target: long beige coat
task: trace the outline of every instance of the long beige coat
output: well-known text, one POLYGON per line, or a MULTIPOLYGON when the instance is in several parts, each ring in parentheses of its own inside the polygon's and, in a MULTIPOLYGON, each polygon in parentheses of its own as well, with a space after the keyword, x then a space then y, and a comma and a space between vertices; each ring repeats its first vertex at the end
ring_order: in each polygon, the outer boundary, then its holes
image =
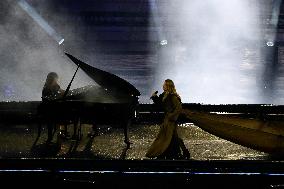
POLYGON ((162 103, 164 107, 165 111, 165 117, 162 124, 161 124, 159 132, 156 138, 150 147, 147 153, 146 152, 146 157, 152 158, 157 157, 166 151, 170 144, 173 136, 174 136, 178 137, 177 132, 177 124, 176 122, 180 113, 182 109, 181 103, 179 98, 175 95, 168 95, 164 101, 162 103))

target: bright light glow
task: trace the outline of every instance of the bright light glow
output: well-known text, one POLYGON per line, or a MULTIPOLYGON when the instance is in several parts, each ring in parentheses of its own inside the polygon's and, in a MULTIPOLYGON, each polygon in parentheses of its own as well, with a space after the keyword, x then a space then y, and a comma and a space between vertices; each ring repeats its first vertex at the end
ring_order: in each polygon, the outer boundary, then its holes
POLYGON ((272 41, 268 41, 270 42, 267 42, 267 46, 271 46, 269 47, 274 46, 274 43, 272 41))
POLYGON ((261 48, 263 41, 261 34, 260 8, 262 5, 260 1, 254 0, 250 1, 246 0, 198 0, 172 1, 168 0, 159 4, 160 18, 163 18, 162 24, 167 32, 160 41, 166 39, 172 43, 165 48, 160 48, 158 53, 159 68, 157 68, 157 74, 153 90, 162 91, 161 87, 165 79, 169 78, 174 81, 178 92, 181 95, 183 102, 218 104, 259 103, 261 99, 259 96, 259 87, 257 82, 261 82, 259 78, 261 73, 262 65, 259 61, 262 57, 261 48))
POLYGON ((168 41, 167 40, 163 40, 160 42, 160 46, 161 44, 163 46, 168 44, 168 41))
POLYGON ((59 45, 61 45, 64 41, 64 39, 62 39, 59 41, 59 45))

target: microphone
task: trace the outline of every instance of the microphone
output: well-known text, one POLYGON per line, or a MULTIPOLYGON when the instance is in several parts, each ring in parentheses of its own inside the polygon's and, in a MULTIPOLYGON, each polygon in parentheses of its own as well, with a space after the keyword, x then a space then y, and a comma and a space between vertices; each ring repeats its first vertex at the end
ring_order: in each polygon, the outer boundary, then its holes
POLYGON ((150 98, 151 100, 152 98, 152 97, 156 96, 158 93, 158 91, 155 91, 150 98))

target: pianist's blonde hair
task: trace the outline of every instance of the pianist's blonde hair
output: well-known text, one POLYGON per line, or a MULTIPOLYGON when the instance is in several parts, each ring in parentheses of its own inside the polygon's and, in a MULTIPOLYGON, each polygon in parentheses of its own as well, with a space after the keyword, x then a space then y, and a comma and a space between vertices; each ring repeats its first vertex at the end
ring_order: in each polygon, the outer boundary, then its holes
POLYGON ((49 87, 55 79, 58 79, 58 74, 54 72, 50 72, 47 76, 45 84, 45 87, 49 87))

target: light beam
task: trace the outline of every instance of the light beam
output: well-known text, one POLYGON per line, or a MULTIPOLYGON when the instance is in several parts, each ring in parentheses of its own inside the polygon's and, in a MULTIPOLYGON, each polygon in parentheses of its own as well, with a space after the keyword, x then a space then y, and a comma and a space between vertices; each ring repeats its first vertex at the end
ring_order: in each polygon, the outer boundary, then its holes
POLYGON ((63 37, 58 34, 41 16, 37 13, 37 11, 24 0, 18 0, 18 3, 21 8, 42 28, 60 45, 61 45, 64 41, 63 37))

